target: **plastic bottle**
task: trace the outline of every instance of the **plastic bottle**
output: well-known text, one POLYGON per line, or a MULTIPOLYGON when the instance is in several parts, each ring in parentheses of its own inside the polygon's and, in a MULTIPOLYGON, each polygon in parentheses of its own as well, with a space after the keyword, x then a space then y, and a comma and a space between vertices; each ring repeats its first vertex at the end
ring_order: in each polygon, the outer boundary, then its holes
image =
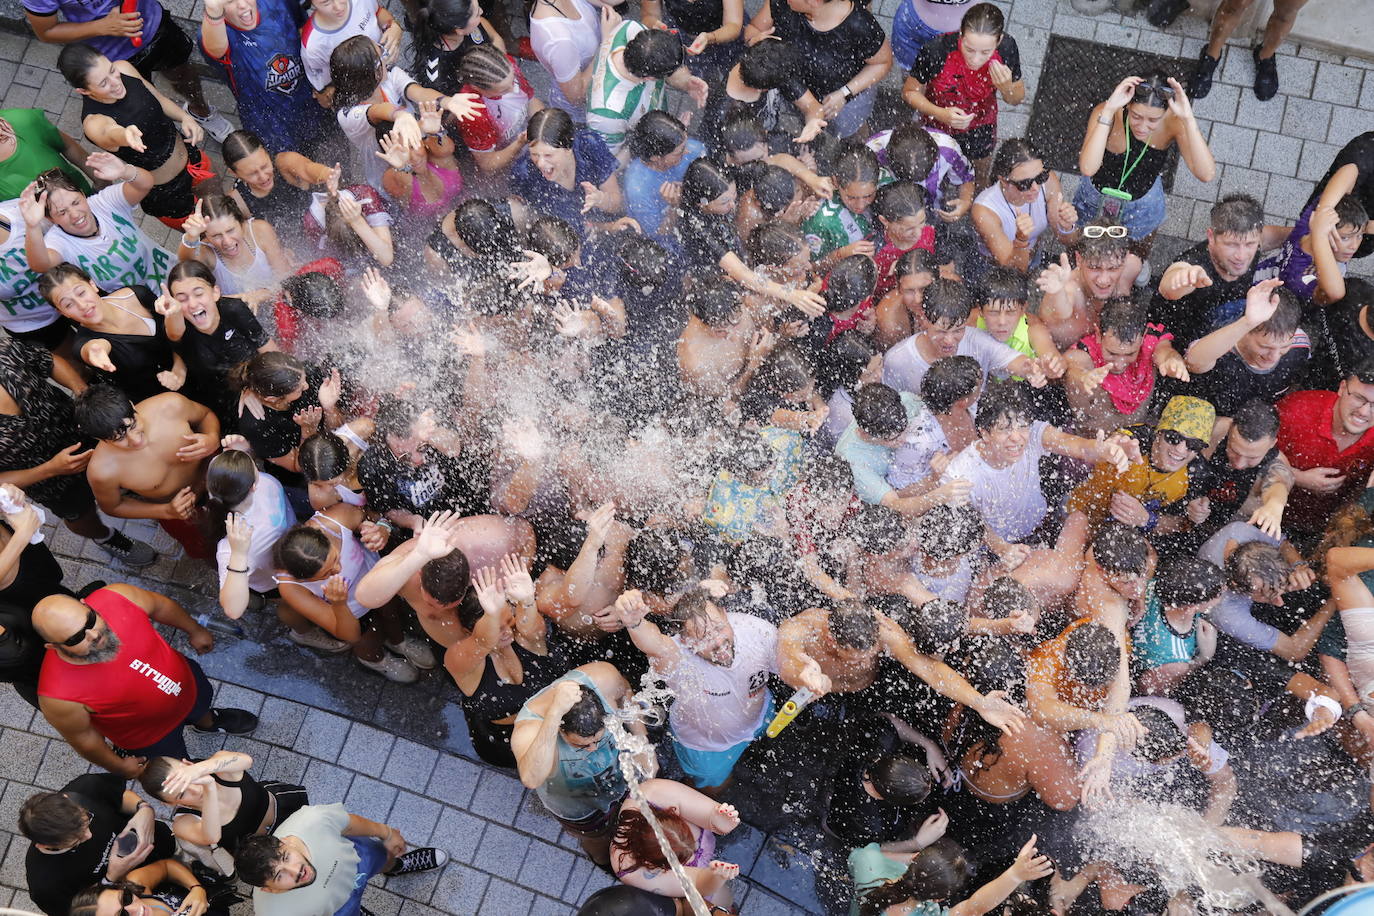
POLYGON ((792 696, 785 702, 782 708, 773 718, 766 730, 767 737, 774 738, 795 719, 804 708, 818 697, 811 689, 803 687, 796 690, 792 696))
MULTIPOLYGON (((121 7, 121 13, 126 14, 131 14, 138 13, 138 0, 122 0, 121 7)), ((142 47, 143 41, 141 35, 135 35, 130 40, 133 47, 138 48, 142 47)))
MULTIPOLYGON (((7 515, 16 514, 23 510, 24 504, 16 503, 7 490, 0 489, 0 511, 7 515)), ((36 544, 44 540, 44 535, 41 530, 41 526, 46 523, 46 514, 40 506, 30 503, 31 507, 38 517, 40 529, 34 532, 30 539, 30 544, 36 544)))
POLYGON ((195 617, 197 623, 210 630, 239 637, 246 637, 246 631, 236 622, 218 614, 202 613, 195 617))

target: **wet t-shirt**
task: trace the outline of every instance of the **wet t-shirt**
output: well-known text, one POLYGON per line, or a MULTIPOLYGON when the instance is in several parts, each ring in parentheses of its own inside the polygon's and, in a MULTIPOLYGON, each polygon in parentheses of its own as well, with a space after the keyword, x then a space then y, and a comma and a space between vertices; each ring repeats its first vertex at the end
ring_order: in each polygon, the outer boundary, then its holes
POLYGON ((791 9, 786 0, 769 0, 774 26, 774 36, 796 48, 801 66, 800 79, 819 101, 836 91, 859 73, 867 61, 880 51, 886 39, 884 30, 872 13, 856 2, 849 16, 833 29, 823 32, 816 30, 804 16, 791 9))
POLYGON ((223 386, 227 374, 233 367, 255 355, 259 348, 268 343, 270 338, 247 305, 237 298, 225 297, 218 300, 220 322, 214 331, 208 334, 200 332, 188 322, 181 343, 182 352, 192 374, 202 386, 211 391, 217 386, 223 386))
POLYGON ((9 232, 8 238, 0 245, 0 325, 8 331, 25 332, 46 327, 59 319, 57 311, 38 291, 38 275, 29 269, 25 249, 25 226, 17 201, 10 200, 0 203, 0 222, 9 232))
POLYGON ((1232 313, 1221 308, 1228 303, 1243 302, 1252 284, 1256 261, 1234 281, 1227 281, 1220 277, 1209 253, 1207 243, 1201 242, 1184 251, 1175 261, 1203 267, 1212 284, 1197 290, 1175 301, 1167 300, 1156 291, 1149 310, 1149 321, 1164 325, 1174 336, 1173 346, 1180 352, 1185 352, 1188 345, 1211 331, 1216 325, 1239 317, 1239 311, 1232 313))
POLYGON ((88 204, 97 224, 97 233, 88 237, 73 236, 54 224, 46 233, 44 242, 62 258, 82 268, 102 292, 141 285, 156 289, 166 281, 167 272, 177 260, 171 253, 153 243, 137 226, 133 206, 126 200, 123 184, 115 184, 89 197, 88 204))
POLYGON ((400 511, 424 517, 441 510, 455 511, 460 515, 478 514, 486 509, 485 485, 488 478, 485 468, 474 459, 449 457, 426 445, 421 448, 425 460, 418 468, 406 460, 397 459, 387 447, 370 448, 359 461, 358 474, 363 490, 367 493, 369 508, 382 512, 400 511))

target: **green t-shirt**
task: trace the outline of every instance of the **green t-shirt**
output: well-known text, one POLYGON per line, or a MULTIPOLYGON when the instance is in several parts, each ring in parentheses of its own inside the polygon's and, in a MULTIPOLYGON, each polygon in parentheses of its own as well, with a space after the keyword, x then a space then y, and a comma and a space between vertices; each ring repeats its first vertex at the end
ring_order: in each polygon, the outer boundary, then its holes
POLYGON ((587 101, 587 126, 599 134, 612 152, 618 152, 625 141, 629 131, 647 111, 664 107, 666 81, 661 79, 642 82, 624 79, 617 74, 611 62, 613 53, 623 50, 634 37, 645 28, 639 23, 627 19, 613 33, 595 64, 587 101))
POLYGON ((0 117, 9 122, 16 136, 16 149, 9 158, 0 163, 0 201, 18 198, 24 189, 38 174, 53 168, 59 168, 70 176, 85 194, 91 194, 91 187, 85 176, 62 156, 64 144, 61 134, 48 119, 44 111, 37 109, 0 109, 0 117))
POLYGON ((855 888, 855 895, 851 907, 851 914, 857 914, 859 898, 872 889, 900 878, 906 871, 906 864, 889 857, 882 852, 879 844, 875 842, 852 850, 848 859, 848 866, 855 888))
POLYGON ((802 230, 814 258, 819 258, 835 250, 867 237, 873 230, 872 220, 867 216, 852 213, 841 203, 838 193, 830 200, 825 203, 803 223, 802 230))

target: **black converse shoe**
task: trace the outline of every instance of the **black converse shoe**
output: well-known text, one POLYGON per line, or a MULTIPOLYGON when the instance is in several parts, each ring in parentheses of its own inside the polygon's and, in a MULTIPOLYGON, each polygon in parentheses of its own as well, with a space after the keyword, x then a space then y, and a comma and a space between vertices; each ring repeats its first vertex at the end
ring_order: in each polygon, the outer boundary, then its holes
POLYGON ((132 568, 143 568, 151 565, 157 560, 157 554, 151 546, 143 542, 129 538, 120 531, 114 530, 108 540, 95 542, 98 547, 113 558, 132 568))
POLYGON ((212 724, 208 727, 202 727, 193 723, 192 727, 198 732, 216 734, 245 735, 251 733, 258 726, 258 717, 246 710, 234 708, 211 708, 212 724))
POLYGON ((421 847, 409 851, 397 858, 395 864, 384 873, 389 876, 402 875, 442 867, 450 858, 446 851, 432 847, 421 847))

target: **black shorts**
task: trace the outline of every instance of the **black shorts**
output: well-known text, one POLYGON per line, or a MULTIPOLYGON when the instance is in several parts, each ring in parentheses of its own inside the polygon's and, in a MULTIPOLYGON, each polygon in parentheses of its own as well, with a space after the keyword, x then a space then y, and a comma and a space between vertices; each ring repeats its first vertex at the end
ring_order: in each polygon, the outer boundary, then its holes
POLYGON ((164 8, 161 22, 151 41, 145 45, 128 60, 150 83, 155 72, 179 67, 189 62, 194 49, 192 41, 176 23, 171 13, 164 8))
POLYGON ((27 494, 33 499, 65 521, 73 520, 96 508, 95 499, 84 474, 73 474, 49 478, 26 489, 27 494))
POLYGON ((60 316, 54 322, 43 327, 25 331, 6 330, 8 336, 30 343, 38 345, 50 351, 54 351, 72 335, 72 328, 69 322, 64 318, 60 316))
POLYGON ((988 158, 993 154, 996 143, 996 124, 986 124, 969 129, 964 132, 951 135, 966 157, 971 161, 988 158))

